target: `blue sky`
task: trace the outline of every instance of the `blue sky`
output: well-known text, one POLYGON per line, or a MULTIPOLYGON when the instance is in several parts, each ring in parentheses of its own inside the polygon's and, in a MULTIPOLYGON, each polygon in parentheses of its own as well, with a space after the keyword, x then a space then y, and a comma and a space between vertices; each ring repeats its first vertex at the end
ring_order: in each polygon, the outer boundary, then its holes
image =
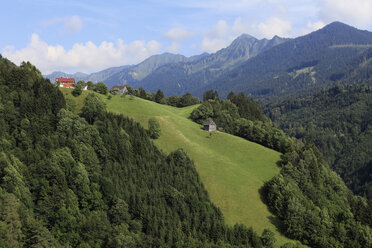
POLYGON ((361 29, 372 30, 372 0, 366 0, 242 0, 186 0, 182 1, 160 0, 115 0, 111 1, 85 0, 1 0, 0 29, 3 35, 0 41, 0 53, 17 64, 23 61, 29 61, 37 66, 44 74, 59 70, 67 72, 81 71, 88 73, 104 69, 108 67, 139 63, 151 55, 167 52, 177 53, 189 56, 206 52, 214 52, 230 44, 232 40, 243 33, 247 33, 261 39, 278 35, 284 37, 296 37, 318 29, 333 21, 341 21, 361 29))

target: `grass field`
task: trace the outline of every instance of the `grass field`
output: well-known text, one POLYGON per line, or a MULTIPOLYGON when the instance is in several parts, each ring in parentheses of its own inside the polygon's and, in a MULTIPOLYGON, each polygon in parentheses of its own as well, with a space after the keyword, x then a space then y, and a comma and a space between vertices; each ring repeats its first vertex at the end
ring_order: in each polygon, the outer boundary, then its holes
MULTIPOLYGON (((192 106, 184 108, 176 108, 129 96, 123 97, 114 95, 109 101, 106 96, 102 96, 105 100, 109 111, 120 113, 133 118, 147 128, 148 119, 154 117, 159 121, 161 128, 161 137, 153 142, 166 153, 173 151, 178 148, 183 148, 194 161, 197 170, 213 202, 221 209, 228 224, 240 223, 253 227, 260 235, 264 228, 268 228, 275 232, 277 241, 279 245, 291 241, 278 233, 271 221, 273 217, 264 203, 260 200, 259 190, 267 180, 271 178, 280 171, 276 164, 280 157, 280 153, 232 135, 216 131, 211 134, 203 130, 201 126, 188 119, 189 114, 197 106, 192 106)), ((65 96, 70 98, 68 90, 64 90, 65 96)), ((82 102, 81 97, 77 97, 75 102, 82 102)))
POLYGON ((88 91, 83 91, 81 95, 78 97, 73 97, 71 93, 72 91, 72 89, 64 88, 59 88, 60 90, 63 94, 67 102, 67 100, 68 100, 72 101, 75 106, 75 108, 74 113, 77 114, 80 112, 83 106, 83 102, 86 96, 90 93, 92 92, 88 91))

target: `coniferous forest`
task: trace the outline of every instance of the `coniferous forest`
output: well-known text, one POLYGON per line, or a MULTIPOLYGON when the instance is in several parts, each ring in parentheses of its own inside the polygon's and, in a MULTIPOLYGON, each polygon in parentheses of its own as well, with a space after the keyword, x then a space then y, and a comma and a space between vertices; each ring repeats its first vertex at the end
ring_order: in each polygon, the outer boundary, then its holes
POLYGON ((372 204, 364 198, 355 195, 348 189, 343 181, 329 166, 317 147, 307 140, 303 141, 288 137, 279 129, 264 115, 257 102, 241 93, 237 94, 230 93, 227 100, 220 100, 216 91, 207 91, 204 95, 204 103, 191 113, 191 119, 202 124, 204 120, 212 118, 222 130, 263 145, 283 153, 278 165, 282 168, 280 174, 268 181, 261 190, 262 197, 272 212, 276 215, 280 231, 289 237, 298 240, 311 247, 320 247, 324 248, 335 247, 372 247, 372 241, 372 204))
POLYGON ((273 124, 264 114, 258 102, 254 101, 251 97, 247 97, 242 93, 235 94, 232 92, 228 95, 228 99, 224 100, 219 99, 217 91, 209 90, 204 93, 203 102, 201 105, 192 112, 190 118, 194 121, 201 124, 206 120, 213 119, 216 123, 219 130, 235 135, 267 147, 280 152, 284 153, 292 149, 292 139, 284 134, 280 129, 276 128, 273 124))
MULTIPOLYGON (((30 63, 23 63, 19 67, 4 59, 0 59, 0 220, 0 247, 273 247, 275 239, 271 230, 265 230, 260 237, 252 228, 237 224, 232 227, 225 224, 221 211, 211 202, 190 158, 181 148, 167 155, 153 145, 149 132, 127 117, 107 112, 103 100, 95 92, 86 97, 80 116, 66 110, 66 102, 58 88, 43 78, 40 72, 30 63)), ((227 100, 220 100, 216 91, 209 91, 204 94, 204 102, 192 112, 191 118, 200 123, 209 118, 215 119, 221 130, 261 144, 283 153, 282 158, 278 165, 282 168, 280 174, 269 180, 261 191, 262 197, 277 219, 278 227, 282 233, 311 247, 372 247, 372 207, 364 198, 354 195, 335 172, 331 171, 325 159, 315 146, 307 142, 288 137, 265 116, 258 103, 243 94, 230 93, 227 100)))
POLYGON ((369 108, 372 104, 372 92, 370 84, 366 81, 364 85, 344 86, 340 85, 313 95, 302 98, 293 98, 283 101, 267 105, 265 111, 274 122, 276 124, 289 135, 294 136, 299 139, 311 141, 315 143, 331 166, 343 179, 350 189, 357 193, 370 199, 372 196, 371 172, 372 166, 372 140, 371 133, 372 113, 369 108))
POLYGON ((252 229, 241 225, 227 226, 219 209, 210 201, 191 160, 182 149, 166 155, 157 149, 150 140, 148 132, 130 118, 105 112, 105 106, 101 99, 94 94, 87 97, 81 116, 75 115, 65 109, 65 101, 61 92, 47 80, 43 79, 39 71, 29 63, 23 63, 19 68, 6 59, 0 59, 0 171, 1 175, 0 188, 0 247, 220 247, 262 247, 267 241, 265 235, 261 238, 252 229))

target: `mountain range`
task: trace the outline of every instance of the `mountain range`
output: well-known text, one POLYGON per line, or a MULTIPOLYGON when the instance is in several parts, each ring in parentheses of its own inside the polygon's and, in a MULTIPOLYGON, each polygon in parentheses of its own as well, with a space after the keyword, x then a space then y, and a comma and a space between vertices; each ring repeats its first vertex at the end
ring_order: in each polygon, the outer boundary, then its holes
MULTIPOLYGON (((357 248, 372 247, 372 200, 353 194, 338 175, 327 164, 327 160, 355 192, 368 197, 372 191, 371 177, 372 153, 372 83, 372 33, 335 22, 311 34, 293 39, 274 38, 270 40, 259 40, 247 35, 241 36, 228 47, 213 54, 203 54, 191 57, 171 54, 156 55, 139 64, 112 68, 92 74, 74 73, 76 79, 121 83, 131 83, 133 87, 160 88, 167 94, 181 94, 187 90, 198 96, 206 89, 216 89, 223 98, 230 90, 245 92, 263 101, 283 97, 287 100, 266 103, 267 118, 257 102, 242 93, 228 95, 228 100, 220 99, 214 91, 199 104, 183 108, 168 106, 176 97, 165 98, 159 90, 155 95, 140 89, 127 96, 56 87, 42 77, 39 70, 29 62, 17 66, 7 59, 0 60, 0 247, 236 247, 357 248), (219 128, 213 132, 206 132, 201 124, 212 118, 219 128), (152 122, 157 124, 160 137, 152 137, 152 122), (338 85, 326 90, 319 90, 334 84, 338 85)), ((187 93, 180 100, 193 98, 187 93)), ((59 71, 53 75, 70 76, 59 71)))
POLYGON ((92 81, 95 83, 101 81, 105 83, 110 87, 127 83, 136 88, 142 87, 146 90, 152 92, 161 88, 165 95, 181 95, 188 92, 200 97, 204 91, 211 89, 217 90, 223 98, 231 91, 244 93, 262 99, 272 99, 303 94, 308 94, 319 89, 326 88, 338 83, 361 81, 359 74, 367 78, 370 65, 369 60, 372 53, 372 33, 368 31, 363 31, 339 22, 334 22, 321 29, 306 35, 292 39, 287 39, 274 36, 271 40, 265 39, 259 40, 247 34, 243 34, 232 42, 230 46, 211 54, 204 53, 196 56, 188 57, 167 53, 152 56, 137 65, 133 65, 109 68, 105 70, 87 75, 82 73, 68 74, 57 72, 45 76, 53 81, 58 76, 74 77, 78 80, 92 81))
POLYGON ((221 95, 226 95, 231 91, 240 91, 254 96, 267 98, 291 96, 297 95, 306 94, 318 89, 327 87, 348 80, 339 72, 353 71, 369 65, 363 59, 368 53, 368 49, 372 48, 372 33, 367 31, 360 30, 339 22, 334 22, 315 32, 288 41, 262 53, 239 66, 230 72, 217 79, 204 89, 216 89, 221 95), (359 61, 362 63, 355 63, 359 61))
POLYGON ((187 90, 191 89, 194 81, 197 85, 201 79, 205 84, 210 82, 220 76, 223 72, 228 71, 251 58, 268 49, 289 39, 287 39, 276 36, 269 40, 265 39, 259 40, 247 34, 243 34, 233 41, 231 45, 212 54, 204 53, 199 55, 188 57, 177 54, 166 53, 152 56, 137 65, 129 65, 117 67, 113 67, 91 74, 87 74, 79 72, 72 74, 61 72, 56 72, 43 76, 54 82, 55 78, 62 77, 74 77, 76 81, 80 80, 106 83, 110 88, 115 85, 130 84, 134 87, 143 87, 147 90, 152 91, 164 86, 165 87, 172 85, 174 89, 164 89, 165 94, 171 94, 175 91, 180 94, 187 90), (176 78, 177 83, 174 83, 174 78, 176 78), (151 82, 146 85, 150 80, 151 82))

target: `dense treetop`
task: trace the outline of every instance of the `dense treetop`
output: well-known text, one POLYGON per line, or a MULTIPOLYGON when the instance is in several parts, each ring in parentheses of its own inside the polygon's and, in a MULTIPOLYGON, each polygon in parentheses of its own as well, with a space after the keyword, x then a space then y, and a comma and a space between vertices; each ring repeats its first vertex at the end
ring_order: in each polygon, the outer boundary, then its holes
MULTIPOLYGON (((270 230, 265 230, 260 238, 251 228, 237 224, 232 227, 227 226, 219 209, 211 202, 190 158, 180 149, 166 155, 153 144, 147 131, 134 121, 121 115, 106 112, 104 106, 93 93, 86 98, 86 105, 80 116, 68 111, 62 93, 47 80, 43 79, 39 71, 29 63, 23 63, 19 68, 7 60, 0 59, 0 246, 5 247, 230 247, 271 247, 275 239, 270 230)), ((254 101, 242 95, 230 94, 230 100, 209 99, 197 108, 196 120, 203 120, 206 116, 214 118, 225 131, 232 132, 283 152, 281 173, 268 182, 262 192, 270 208, 277 216, 283 232, 313 247, 371 247, 371 211, 364 199, 353 195, 336 174, 331 171, 316 148, 288 138, 267 119, 254 101), (233 104, 235 97, 243 98, 242 104, 233 104)))
POLYGON ((39 71, 29 63, 23 63, 19 68, 6 60, 1 58, 0 66, 0 247, 204 247, 262 247, 262 242, 269 242, 270 233, 265 232, 265 239, 261 239, 252 229, 241 225, 229 227, 225 224, 220 210, 211 202, 191 160, 182 149, 167 155, 158 150, 151 141, 148 132, 132 120, 119 115, 107 113, 95 93, 88 95, 82 114, 83 118, 65 109, 65 101, 61 92, 47 80, 43 79, 39 71))
POLYGON ((306 98, 293 98, 280 102, 271 104, 266 106, 266 111, 272 120, 289 135, 294 136, 299 139, 306 140, 314 142, 324 155, 325 158, 334 170, 339 173, 346 183, 354 192, 371 198, 372 194, 372 180, 371 176, 372 152, 372 138, 371 133, 372 113, 371 109, 372 103, 372 91, 371 86, 342 86, 338 86, 306 98))
MULTIPOLYGON (((262 195, 270 209, 278 218, 280 231, 292 238, 300 240, 311 247, 372 247, 372 233, 370 228, 372 224, 372 204, 364 199, 353 194, 336 173, 332 171, 317 148, 313 144, 290 138, 275 127, 268 118, 264 115, 257 102, 241 93, 237 94, 229 93, 229 100, 222 100, 206 97, 206 101, 191 113, 191 118, 201 124, 205 119, 213 118, 221 131, 225 131, 274 149, 283 153, 282 158, 279 164, 282 168, 281 173, 266 183, 262 191, 262 195)), ((329 91, 337 93, 338 88, 329 91)), ((212 91, 204 95, 212 95, 212 91)), ((357 100, 350 97, 351 102, 357 100)), ((369 92, 369 87, 363 89, 369 92)), ((308 106, 305 101, 302 106, 308 106)))
POLYGON ((288 96, 292 96, 305 95, 323 88, 329 87, 344 80, 342 73, 347 74, 347 71, 360 70, 357 68, 365 66, 365 63, 356 63, 372 45, 372 33, 367 31, 363 31, 338 22, 334 22, 317 31, 304 36, 289 40, 270 49, 245 62, 230 72, 226 73, 209 85, 206 85, 203 89, 216 89, 222 96, 226 96, 231 90, 236 91, 240 91, 270 101, 275 98, 284 98, 288 96))

